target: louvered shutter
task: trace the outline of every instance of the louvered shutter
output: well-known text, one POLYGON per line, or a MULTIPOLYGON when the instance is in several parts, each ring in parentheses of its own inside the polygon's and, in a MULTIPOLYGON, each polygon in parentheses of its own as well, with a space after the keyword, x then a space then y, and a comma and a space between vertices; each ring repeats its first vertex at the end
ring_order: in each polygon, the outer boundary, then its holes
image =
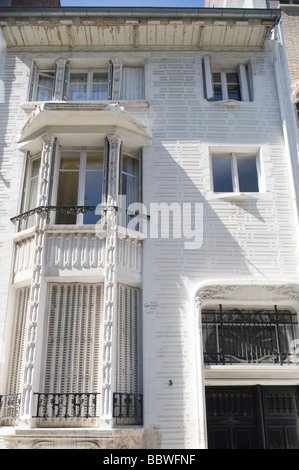
POLYGON ((22 371, 24 359, 24 350, 26 335, 26 329, 28 314, 30 294, 30 287, 26 287, 16 290, 15 326, 11 359, 9 388, 8 393, 14 394, 16 393, 20 393, 22 371))
POLYGON ((144 71, 143 67, 123 67, 123 86, 122 99, 129 100, 136 100, 144 98, 144 71))
POLYGON ((241 93, 242 101, 248 102, 250 101, 249 88, 247 71, 246 66, 242 64, 241 63, 238 67, 239 79, 241 89, 241 93))
POLYGON ((139 331, 140 327, 139 323, 140 311, 140 289, 120 284, 118 286, 118 300, 119 304, 118 313, 118 364, 117 391, 120 393, 140 393, 140 379, 139 375, 140 353, 140 336, 139 331))
POLYGON ((68 284, 52 284, 50 294, 48 335, 45 370, 44 387, 44 393, 96 393, 99 387, 100 367, 100 331, 102 304, 102 284, 91 284, 72 283, 68 284))
POLYGON ((211 58, 210 56, 206 56, 204 57, 203 58, 203 67, 204 77, 205 95, 206 99, 210 101, 214 100, 214 92, 213 79, 211 62, 211 58))

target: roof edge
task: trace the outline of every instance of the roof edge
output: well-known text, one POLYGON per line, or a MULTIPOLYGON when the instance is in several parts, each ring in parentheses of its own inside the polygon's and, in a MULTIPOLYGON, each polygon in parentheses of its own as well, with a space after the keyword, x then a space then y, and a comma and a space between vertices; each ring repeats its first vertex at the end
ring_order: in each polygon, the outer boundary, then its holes
POLYGON ((107 18, 158 18, 166 18, 177 19, 188 18, 198 20, 209 18, 244 20, 252 19, 271 20, 279 19, 281 15, 280 9, 262 9, 240 8, 189 8, 149 7, 62 7, 58 8, 24 7, 0 7, 0 20, 6 18, 18 18, 18 19, 35 17, 40 18, 50 17, 65 18, 69 18, 79 16, 83 19, 88 18, 102 17, 107 18))

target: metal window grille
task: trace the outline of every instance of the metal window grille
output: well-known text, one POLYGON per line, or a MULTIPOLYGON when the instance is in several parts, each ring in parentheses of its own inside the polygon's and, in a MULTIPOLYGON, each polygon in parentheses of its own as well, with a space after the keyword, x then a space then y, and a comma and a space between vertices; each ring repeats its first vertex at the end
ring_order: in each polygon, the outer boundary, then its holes
POLYGON ((273 309, 252 310, 248 309, 223 309, 221 304, 218 309, 203 309, 202 317, 204 352, 204 358, 205 364, 229 364, 252 363, 293 364, 298 362, 298 354, 296 354, 297 323, 297 314, 286 310, 278 310, 276 305, 273 309))

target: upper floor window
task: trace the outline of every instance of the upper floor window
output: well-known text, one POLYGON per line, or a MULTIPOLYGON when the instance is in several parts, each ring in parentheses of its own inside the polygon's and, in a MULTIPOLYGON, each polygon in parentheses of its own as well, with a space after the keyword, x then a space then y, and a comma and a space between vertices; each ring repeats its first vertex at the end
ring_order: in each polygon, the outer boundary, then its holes
POLYGON ((119 100, 140 100, 144 99, 144 67, 142 66, 131 66, 126 63, 123 66, 118 64, 117 71, 112 61, 104 60, 99 64, 95 64, 100 68, 94 68, 95 62, 90 60, 86 62, 60 60, 55 63, 44 61, 35 63, 33 67, 30 84, 29 99, 35 101, 60 101, 119 100))
POLYGON ((214 192, 259 192, 259 187, 257 163, 257 156, 248 156, 233 154, 228 154, 226 155, 212 155, 213 188, 214 192))
POLYGON ((225 64, 224 68, 221 63, 214 62, 213 64, 210 56, 205 56, 203 60, 204 80, 205 98, 210 101, 229 101, 227 100, 243 101, 247 102, 251 100, 250 83, 250 75, 248 72, 248 68, 243 64, 225 64))
POLYGON ((54 72, 49 71, 41 72, 43 71, 39 72, 38 72, 37 76, 36 85, 36 91, 35 93, 37 102, 38 101, 47 101, 52 100, 53 96, 54 88, 54 72))
POLYGON ((68 90, 67 96, 67 100, 72 101, 95 100, 108 100, 108 73, 102 72, 96 72, 90 71, 88 72, 71 72, 70 74, 68 90))
POLYGON ((279 310, 275 305, 274 308, 257 309, 225 308, 221 304, 218 308, 205 308, 202 312, 204 354, 205 364, 227 364, 266 363, 279 364, 297 363, 297 359, 294 353, 294 341, 298 336, 298 327, 297 314, 287 310, 279 310))

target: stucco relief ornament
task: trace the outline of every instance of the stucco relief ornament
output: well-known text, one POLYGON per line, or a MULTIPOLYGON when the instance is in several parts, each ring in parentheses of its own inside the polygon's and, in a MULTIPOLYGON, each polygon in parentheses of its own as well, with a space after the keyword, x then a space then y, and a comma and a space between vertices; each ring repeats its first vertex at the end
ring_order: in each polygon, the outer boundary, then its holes
POLYGON ((283 285, 279 286, 264 286, 268 291, 275 295, 283 296, 293 300, 299 300, 299 287, 298 287, 294 285, 283 285))
POLYGON ((217 285, 215 286, 210 286, 201 290, 196 298, 196 302, 200 304, 202 302, 205 300, 208 300, 214 297, 221 295, 226 295, 234 292, 238 287, 237 285, 217 285))

